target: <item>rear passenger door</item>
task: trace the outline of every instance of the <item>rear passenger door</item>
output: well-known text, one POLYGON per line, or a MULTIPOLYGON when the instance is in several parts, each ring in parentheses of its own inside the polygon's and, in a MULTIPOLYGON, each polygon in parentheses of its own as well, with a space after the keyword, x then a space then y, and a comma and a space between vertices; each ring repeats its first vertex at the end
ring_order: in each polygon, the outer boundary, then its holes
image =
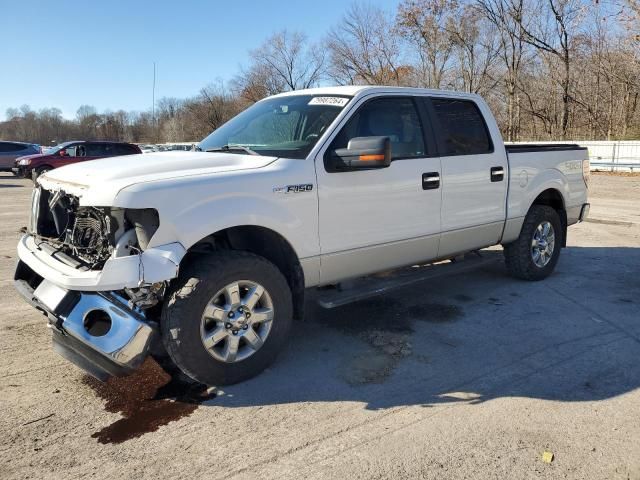
POLYGON ((508 169, 506 153, 503 148, 494 148, 490 132, 478 104, 469 99, 438 97, 434 96, 426 100, 433 122, 439 150, 442 170, 442 200, 441 217, 442 233, 438 257, 443 257, 494 244, 500 240, 505 219, 508 169))

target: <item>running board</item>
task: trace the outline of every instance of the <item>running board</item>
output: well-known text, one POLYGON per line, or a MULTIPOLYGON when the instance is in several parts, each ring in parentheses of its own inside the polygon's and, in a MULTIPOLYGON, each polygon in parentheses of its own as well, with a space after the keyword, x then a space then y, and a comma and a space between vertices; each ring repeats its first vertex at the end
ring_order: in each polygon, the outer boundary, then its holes
POLYGON ((491 250, 483 250, 466 254, 452 259, 430 264, 416 265, 346 281, 333 288, 322 288, 318 290, 316 297, 318 304, 325 309, 331 309, 379 295, 415 283, 445 276, 454 275, 499 261, 502 257, 501 251, 491 250))

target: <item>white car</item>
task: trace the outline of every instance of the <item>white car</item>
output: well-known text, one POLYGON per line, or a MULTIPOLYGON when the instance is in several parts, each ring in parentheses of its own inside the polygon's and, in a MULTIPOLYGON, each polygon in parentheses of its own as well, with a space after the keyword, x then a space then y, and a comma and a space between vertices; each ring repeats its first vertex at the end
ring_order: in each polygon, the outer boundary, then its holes
POLYGON ((159 151, 158 147, 154 145, 139 145, 140 149, 141 149, 142 153, 151 153, 159 151))
POLYGON ((99 378, 127 374, 139 366, 159 339, 174 364, 193 379, 212 386, 247 380, 272 363, 286 340, 293 319, 302 318, 305 290, 397 267, 448 258, 495 244, 503 244, 507 269, 516 278, 540 281, 553 271, 566 240, 567 227, 587 217, 588 151, 575 145, 505 145, 487 104, 477 95, 407 88, 352 86, 290 92, 261 100, 218 129, 198 144, 201 151, 148 154, 138 158, 113 158, 62 167, 42 176, 34 192, 29 231, 18 243, 19 262, 15 277, 18 290, 49 318, 57 351, 99 378))

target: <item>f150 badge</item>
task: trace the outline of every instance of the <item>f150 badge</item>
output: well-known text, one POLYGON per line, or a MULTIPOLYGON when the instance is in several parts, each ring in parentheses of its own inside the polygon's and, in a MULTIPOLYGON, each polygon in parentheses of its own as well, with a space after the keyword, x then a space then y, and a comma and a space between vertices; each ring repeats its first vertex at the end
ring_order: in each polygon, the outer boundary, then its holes
POLYGON ((296 185, 288 185, 280 187, 274 187, 273 192, 276 193, 290 194, 291 193, 300 193, 311 192, 313 189, 313 184, 300 184, 296 185))

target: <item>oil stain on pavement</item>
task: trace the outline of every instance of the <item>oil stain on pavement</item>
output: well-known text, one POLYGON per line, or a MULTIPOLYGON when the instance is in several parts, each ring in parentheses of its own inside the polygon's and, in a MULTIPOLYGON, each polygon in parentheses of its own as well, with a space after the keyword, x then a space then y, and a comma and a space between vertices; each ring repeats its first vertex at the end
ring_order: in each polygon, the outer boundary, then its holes
POLYGON ((100 444, 120 443, 156 430, 160 427, 169 423, 191 415, 203 401, 211 399, 214 395, 209 393, 204 385, 187 383, 173 378, 154 360, 148 358, 141 367, 130 376, 118 378, 113 377, 103 383, 87 375, 82 382, 92 388, 105 402, 105 411, 122 414, 122 418, 107 426, 92 435, 100 444))
POLYGON ((313 316, 316 322, 357 337, 367 344, 369 350, 346 359, 339 369, 338 374, 344 381, 353 386, 383 383, 393 372, 401 360, 412 355, 411 335, 414 331, 412 326, 415 321, 434 323, 452 322, 464 315, 462 309, 455 305, 432 303, 423 303, 408 306, 399 300, 388 297, 374 297, 374 298, 330 310, 316 309, 313 316))

